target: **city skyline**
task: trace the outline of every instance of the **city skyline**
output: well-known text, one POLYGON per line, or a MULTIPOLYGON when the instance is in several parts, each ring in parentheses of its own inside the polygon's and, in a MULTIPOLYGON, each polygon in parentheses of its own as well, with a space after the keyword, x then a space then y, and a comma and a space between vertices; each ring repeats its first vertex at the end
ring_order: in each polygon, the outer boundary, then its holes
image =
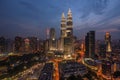
MULTIPOLYGON (((74 0, 58 1, 54 0, 48 1, 41 1, 37 0, 36 2, 30 1, 25 1, 21 0, 17 1, 12 0, 10 1, 5 1, 1 0, 0 3, 0 18, 1 16, 0 23, 0 32, 1 36, 4 36, 8 38, 13 38, 16 36, 26 37, 31 36, 37 36, 35 37, 46 39, 45 33, 47 28, 55 28, 57 36, 57 38, 60 37, 60 27, 61 13, 63 12, 67 13, 68 9, 71 8, 73 17, 73 30, 74 35, 81 39, 83 39, 84 38, 86 33, 91 30, 95 30, 97 39, 104 39, 105 32, 110 32, 111 36, 112 34, 112 39, 120 39, 119 35, 120 33, 120 26, 119 28, 120 22, 120 13, 119 15, 120 11, 119 9, 120 1, 118 0, 113 1, 111 0, 92 0, 90 1, 86 0, 72 1, 74 0)), ((64 15, 67 16, 67 14, 64 15)))

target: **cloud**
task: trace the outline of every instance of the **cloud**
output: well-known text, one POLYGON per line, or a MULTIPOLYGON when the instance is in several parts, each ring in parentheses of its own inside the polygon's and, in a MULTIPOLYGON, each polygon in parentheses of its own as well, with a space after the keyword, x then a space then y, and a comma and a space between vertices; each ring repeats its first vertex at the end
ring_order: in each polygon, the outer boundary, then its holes
MULTIPOLYGON (((3 26, 9 29, 10 28, 12 28, 8 31, 11 35, 15 35, 16 32, 17 35, 17 31, 16 29, 19 29, 18 33, 19 32, 24 33, 27 31, 29 35, 30 34, 40 33, 41 31, 46 29, 46 27, 53 27, 57 29, 57 32, 61 31, 60 30, 60 23, 62 11, 63 13, 64 11, 66 16, 67 14, 68 8, 71 8, 73 16, 74 31, 78 31, 74 33, 76 34, 74 35, 78 35, 78 36, 83 34, 84 35, 87 31, 91 30, 102 31, 111 31, 114 33, 115 31, 119 31, 120 29, 119 24, 120 26, 120 11, 119 7, 120 5, 120 1, 118 0, 35 0, 37 1, 31 0, 10 0, 4 1, 2 0, 2 2, 0 6, 0 14, 1 20, 0 18, 0 23, 4 23, 5 24, 0 24, 0 32, 3 33, 8 34, 5 28, 1 27, 2 26, 3 26), (14 26, 13 28, 10 26, 14 26), (4 29, 3 31, 1 30, 4 29), (14 30, 15 28, 15 31, 14 30)), ((40 35, 42 36, 41 33, 40 35)), ((25 35, 27 34, 23 34, 25 35)))
POLYGON ((115 28, 109 28, 111 29, 106 29, 100 30, 97 32, 120 32, 120 30, 115 28))
POLYGON ((81 11, 83 15, 79 18, 84 18, 88 16, 89 16, 89 14, 93 13, 97 15, 100 15, 104 13, 104 9, 108 6, 109 2, 109 0, 84 0, 86 1, 81 0, 84 2, 81 4, 85 4, 81 6, 79 10, 80 13, 81 11))
POLYGON ((29 1, 21 1, 19 2, 20 6, 24 6, 23 7, 27 9, 25 10, 30 10, 36 12, 40 11, 39 10, 38 8, 29 1))

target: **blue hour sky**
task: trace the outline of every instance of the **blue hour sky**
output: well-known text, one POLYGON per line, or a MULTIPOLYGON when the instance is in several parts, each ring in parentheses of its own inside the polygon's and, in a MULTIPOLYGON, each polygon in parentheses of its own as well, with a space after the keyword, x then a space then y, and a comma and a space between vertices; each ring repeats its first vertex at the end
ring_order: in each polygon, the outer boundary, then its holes
POLYGON ((71 8, 72 12, 73 19, 73 23, 74 35, 76 35, 79 39, 84 38, 85 34, 90 30, 95 30, 97 39, 104 39, 104 36, 105 32, 110 32, 112 36, 112 39, 120 39, 120 0, 0 0, 0 36, 4 36, 8 38, 13 38, 16 36, 21 36, 25 37, 30 36, 35 36, 39 38, 45 38, 46 33, 45 33, 47 28, 51 28, 51 27, 55 28, 57 33, 57 37, 59 37, 60 31, 60 26, 61 16, 62 12, 64 12, 66 17, 67 17, 67 13, 69 8, 71 8))

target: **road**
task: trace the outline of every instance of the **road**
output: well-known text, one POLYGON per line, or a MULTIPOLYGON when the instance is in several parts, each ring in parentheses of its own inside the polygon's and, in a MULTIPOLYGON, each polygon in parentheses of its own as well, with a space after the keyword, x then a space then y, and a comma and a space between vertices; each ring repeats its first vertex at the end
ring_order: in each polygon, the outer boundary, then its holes
MULTIPOLYGON (((38 63, 40 64, 37 64, 26 70, 24 70, 24 71, 19 73, 14 76, 11 77, 12 80, 23 80, 32 79, 36 79, 37 80, 44 65, 45 64, 38 63)), ((5 78, 4 80, 6 80, 5 78)))

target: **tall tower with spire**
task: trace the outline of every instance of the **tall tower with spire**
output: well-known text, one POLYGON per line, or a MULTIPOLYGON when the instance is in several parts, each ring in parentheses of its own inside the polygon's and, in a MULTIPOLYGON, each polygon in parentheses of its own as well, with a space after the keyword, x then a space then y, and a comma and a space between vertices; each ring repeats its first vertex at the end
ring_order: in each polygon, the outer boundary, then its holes
POLYGON ((66 36, 66 21, 64 13, 62 13, 61 22, 61 38, 67 37, 66 36))
POLYGON ((111 52, 112 51, 111 46, 111 36, 109 32, 106 32, 105 39, 106 48, 106 52, 111 52))
POLYGON ((109 32, 106 32, 105 36, 105 40, 106 50, 106 57, 107 59, 111 57, 112 48, 111 45, 111 36, 109 32))
POLYGON ((61 22, 61 31, 60 44, 60 51, 64 52, 65 55, 71 55, 73 52, 73 27, 72 14, 71 10, 69 8, 67 16, 67 21, 64 14, 65 13, 62 13, 61 22))
POLYGON ((67 37, 72 37, 73 35, 73 27, 72 14, 71 9, 69 8, 67 16, 67 30, 66 28, 67 37))

